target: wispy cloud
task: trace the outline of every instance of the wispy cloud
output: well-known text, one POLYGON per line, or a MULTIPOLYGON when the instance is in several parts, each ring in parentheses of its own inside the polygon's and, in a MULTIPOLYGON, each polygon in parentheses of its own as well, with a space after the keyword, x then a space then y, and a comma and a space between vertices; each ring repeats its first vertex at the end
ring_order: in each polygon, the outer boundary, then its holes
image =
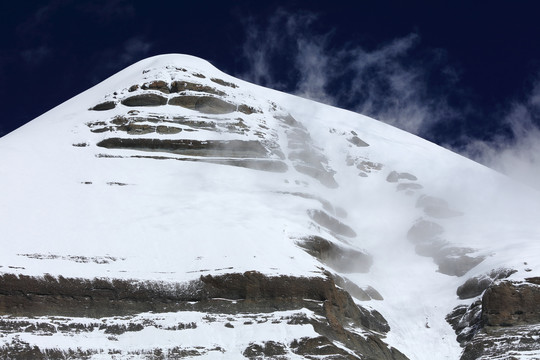
POLYGON ((482 116, 483 110, 475 107, 461 88, 458 70, 449 64, 444 49, 426 49, 420 46, 422 40, 420 34, 412 33, 369 48, 360 43, 337 44, 333 41, 335 33, 331 28, 325 31, 315 26, 319 17, 312 13, 290 13, 281 9, 264 21, 252 19, 246 22, 246 37, 242 54, 248 68, 239 76, 249 81, 362 113, 424 137, 437 137, 435 133, 441 129, 452 130, 453 142, 446 147, 534 187, 540 188, 540 76, 526 100, 508 105, 506 113, 491 113, 495 123, 503 124, 510 130, 510 134, 498 135, 487 141, 469 137, 459 126, 467 117, 482 116), (460 98, 460 107, 450 105, 449 96, 460 98))
POLYGON ((118 60, 122 67, 123 66, 129 64, 137 60, 146 56, 150 50, 152 46, 151 42, 147 41, 141 37, 134 37, 129 39, 124 43, 123 47, 123 51, 120 56, 118 60))
POLYGON ((279 9, 263 26, 253 20, 248 22, 246 28, 247 35, 243 50, 244 57, 249 65, 248 69, 240 76, 259 84, 292 92, 301 96, 334 105, 348 108, 374 117, 414 133, 422 135, 431 129, 433 125, 451 116, 456 112, 447 105, 444 97, 429 94, 425 81, 426 69, 437 67, 445 70, 444 81, 440 86, 450 88, 455 81, 456 75, 446 63, 442 50, 434 50, 429 54, 414 58, 413 54, 421 40, 418 34, 410 34, 368 50, 360 44, 350 43, 337 47, 333 42, 334 31, 330 30, 323 32, 313 29, 318 17, 311 13, 292 14, 279 9))
POLYGON ((464 146, 455 150, 472 159, 488 166, 536 189, 540 190, 540 86, 540 74, 526 97, 523 101, 512 103, 504 114, 494 116, 499 116, 503 118, 502 124, 510 130, 510 136, 500 135, 489 141, 474 139, 469 139, 464 146))

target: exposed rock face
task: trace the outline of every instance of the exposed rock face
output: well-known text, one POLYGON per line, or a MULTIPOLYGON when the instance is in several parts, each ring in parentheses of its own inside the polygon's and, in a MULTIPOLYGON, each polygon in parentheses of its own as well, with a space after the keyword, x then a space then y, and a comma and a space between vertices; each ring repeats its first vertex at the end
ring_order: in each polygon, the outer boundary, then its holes
POLYGON ((146 93, 144 94, 134 95, 126 98, 121 102, 123 105, 132 107, 139 106, 158 106, 167 104, 167 98, 163 96, 157 94, 151 93, 146 93))
POLYGON ((299 246, 306 250, 311 255, 315 257, 338 272, 347 273, 361 272, 364 273, 369 271, 373 261, 371 256, 358 250, 350 248, 346 248, 335 243, 318 236, 311 236, 297 242, 299 246))
POLYGON ((484 294, 482 300, 483 307, 482 312, 482 318, 488 326, 510 326, 540 323, 540 286, 538 285, 540 278, 533 278, 525 283, 517 283, 509 281, 500 282, 495 285, 488 288, 484 294))
POLYGON ((501 327, 486 327, 476 334, 473 340, 466 344, 462 354, 460 360, 489 360, 498 359, 503 360, 526 359, 538 359, 537 355, 540 350, 540 345, 538 341, 540 334, 540 329, 537 325, 533 326, 527 326, 501 327))
MULTIPOLYGON (((460 360, 485 359, 509 359, 518 352, 540 351, 540 344, 537 340, 540 334, 540 282, 540 278, 531 278, 524 282, 509 281, 507 280, 494 282, 487 289, 482 297, 477 300, 469 307, 459 306, 452 313, 448 315, 447 320, 452 326, 456 332, 458 341, 465 347, 460 360)), ((504 276, 512 272, 507 269, 502 269, 507 271, 493 272, 489 275, 504 276)))
POLYGON ((405 172, 399 173, 395 171, 392 171, 387 177, 386 181, 394 183, 399 181, 400 180, 405 180, 416 181, 417 177, 409 173, 405 172))
POLYGON ((480 298, 469 306, 461 305, 455 308, 446 318, 447 322, 452 326, 457 336, 457 340, 462 346, 472 339, 475 335, 483 326, 481 314, 482 314, 482 304, 480 298))
POLYGON ((467 254, 474 253, 474 250, 469 248, 451 247, 443 247, 434 258, 435 263, 439 266, 438 271, 446 275, 461 276, 465 275, 470 270, 475 267, 483 261, 485 257, 479 256, 471 256, 467 254))
POLYGON ((203 113, 210 114, 225 114, 230 113, 236 110, 237 106, 221 99, 209 96, 180 96, 169 99, 169 105, 181 106, 185 108, 198 111, 203 113))
POLYGON ((203 92, 216 95, 223 96, 225 95, 225 92, 216 89, 212 87, 185 81, 173 81, 171 84, 171 93, 177 93, 186 91, 190 91, 203 92))
POLYGON ((235 84, 230 82, 228 82, 222 79, 215 78, 211 78, 210 80, 215 83, 219 84, 223 86, 234 88, 235 88, 239 87, 235 84))
MULTIPOLYGON (((329 358, 360 359, 407 359, 398 351, 390 348, 380 340, 378 333, 383 333, 389 330, 387 323, 379 313, 358 307, 347 292, 336 287, 331 278, 304 278, 288 276, 269 277, 257 272, 247 272, 242 274, 234 273, 217 276, 201 276, 199 280, 184 284, 166 284, 155 282, 95 279, 91 280, 46 277, 38 278, 5 274, 0 276, 0 314, 23 316, 87 316, 95 318, 132 314, 147 311, 161 312, 174 311, 201 311, 213 314, 259 313, 306 308, 315 312, 319 316, 302 320, 309 322, 320 336, 315 338, 301 338, 288 345, 294 353, 310 358, 319 355, 325 355, 329 358), (361 336, 349 330, 349 326, 364 330, 365 335, 361 336), (343 344, 355 354, 344 352, 335 342, 343 344)), ((286 345, 269 342, 261 345, 252 344, 244 350, 244 355, 251 359, 263 354, 270 356, 286 355, 286 345)), ((110 334, 120 334, 127 331, 142 331, 144 324, 115 325, 101 324, 99 328, 110 334)), ((3 348, 11 356, 28 356, 28 348, 13 343, 13 347, 3 348)), ((47 325, 47 320, 43 319, 40 329, 55 328, 47 325)), ((197 324, 179 324, 183 328, 194 328, 197 324)), ((35 356, 44 354, 37 347, 32 350, 35 356)), ((5 326, 20 326, 14 323, 5 326)))
POLYGON ((317 180, 322 184, 330 188, 337 188, 338 185, 334 178, 334 171, 327 166, 328 161, 324 154, 318 149, 313 146, 311 136, 307 130, 295 119, 290 115, 278 118, 287 126, 286 132, 288 144, 288 148, 290 149, 289 158, 293 163, 294 168, 301 173, 309 176, 317 180))
POLYGON ((242 354, 245 357, 249 359, 263 359, 267 357, 274 359, 286 359, 287 352, 286 349, 286 345, 272 341, 268 341, 261 344, 252 343, 246 348, 242 354))
POLYGON ((109 110, 115 108, 116 104, 114 101, 105 101, 105 102, 98 104, 91 108, 91 110, 100 111, 109 110))
POLYGON ((309 210, 308 214, 313 221, 329 230, 333 233, 344 236, 349 237, 356 237, 356 232, 352 228, 333 217, 329 215, 325 212, 320 210, 309 210))
POLYGON ((359 157, 353 157, 348 155, 346 159, 346 164, 349 166, 355 166, 359 171, 360 169, 359 176, 364 177, 368 177, 369 174, 376 171, 380 171, 383 167, 383 164, 370 161, 365 158, 359 157))
POLYGON ((249 115, 255 113, 259 113, 260 111, 254 108, 244 104, 239 104, 241 105, 238 105, 237 111, 241 112, 247 115, 249 115))
POLYGON ((417 254, 424 256, 432 257, 434 261, 439 267, 438 271, 446 275, 459 276, 465 275, 468 271, 476 266, 485 259, 481 256, 472 256, 468 254, 474 253, 474 249, 451 246, 449 242, 443 239, 444 228, 439 224, 428 220, 420 219, 411 227, 407 234, 407 238, 414 244, 417 254))
POLYGON ((354 135, 354 136, 348 139, 348 141, 358 147, 366 147, 370 145, 368 144, 359 138, 358 136, 354 135))
POLYGON ((168 94, 170 91, 168 84, 164 81, 160 80, 156 80, 148 83, 143 84, 142 89, 147 90, 147 89, 152 90, 156 90, 166 94, 168 94))
POLYGON ((466 299, 473 298, 480 295, 491 285, 497 280, 499 280, 507 278, 511 275, 517 271, 512 269, 500 268, 502 269, 494 269, 489 273, 481 276, 477 276, 469 279, 462 285, 458 288, 456 293, 460 299, 466 299))
POLYGON ((211 140, 203 141, 178 139, 180 140, 138 139, 109 138, 97 143, 98 146, 110 149, 133 149, 151 151, 159 151, 185 155, 208 156, 237 157, 266 157, 267 153, 266 148, 256 141, 247 141, 233 140, 227 141, 223 140, 211 140))
POLYGON ((338 276, 334 273, 333 278, 337 286, 341 287, 349 293, 353 297, 357 299, 362 301, 377 300, 383 300, 382 296, 376 289, 371 286, 367 286, 363 288, 361 288, 357 285, 345 277, 338 276))

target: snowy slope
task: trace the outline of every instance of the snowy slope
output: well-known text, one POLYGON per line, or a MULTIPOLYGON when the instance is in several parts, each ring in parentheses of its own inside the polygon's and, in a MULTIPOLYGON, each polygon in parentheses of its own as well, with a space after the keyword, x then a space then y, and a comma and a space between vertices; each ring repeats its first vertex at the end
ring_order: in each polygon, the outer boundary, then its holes
MULTIPOLYGON (((412 359, 459 359, 462 349, 445 317, 458 305, 470 305, 476 298, 459 299, 455 290, 468 279, 502 267, 517 270, 509 279, 517 280, 540 275, 540 194, 513 182, 491 170, 419 138, 367 117, 251 84, 222 73, 206 61, 186 55, 165 55, 142 60, 0 139, 0 222, 2 245, 0 272, 34 277, 97 278, 157 282, 165 287, 213 276, 254 271, 267 276, 327 277, 326 271, 347 279, 362 289, 375 289, 380 296, 354 300, 361 306, 379 311, 392 329, 383 337, 385 342, 412 359), (372 262, 361 271, 306 251, 303 241, 312 236, 322 237, 345 252, 371 256, 372 262), (177 94, 151 87, 161 81, 169 85, 186 81, 199 87, 186 87, 181 95, 194 103, 171 104, 177 94), (127 99, 149 93, 170 103, 153 106, 130 105, 127 99), (223 101, 204 105, 195 102, 199 96, 223 101), (438 230, 428 235, 419 227, 428 223, 438 230), (107 102, 114 108, 106 110, 88 110, 107 102), (421 234, 413 235, 415 223, 421 234)), ((159 327, 121 334, 111 341, 104 332, 92 331, 69 340, 58 331, 52 336, 4 330, 4 345, 16 339, 43 348, 77 348, 104 349, 103 358, 119 348, 125 353, 179 344, 204 347, 208 358, 237 358, 250 343, 265 341, 285 342, 316 335, 311 325, 285 326, 268 318, 282 319, 293 313, 255 314, 266 319, 247 330, 241 317, 217 316, 215 321, 203 321, 204 312, 145 313, 129 318, 131 323, 163 321, 165 325, 198 323, 195 329, 155 334, 159 327), (234 326, 234 332, 227 332, 224 323, 234 326)), ((94 322, 69 316, 66 323, 94 322)), ((303 316, 315 316, 308 309, 302 309, 303 316)), ((288 358, 303 358, 290 350, 288 358)), ((353 262, 352 257, 342 256, 342 262, 353 262)))

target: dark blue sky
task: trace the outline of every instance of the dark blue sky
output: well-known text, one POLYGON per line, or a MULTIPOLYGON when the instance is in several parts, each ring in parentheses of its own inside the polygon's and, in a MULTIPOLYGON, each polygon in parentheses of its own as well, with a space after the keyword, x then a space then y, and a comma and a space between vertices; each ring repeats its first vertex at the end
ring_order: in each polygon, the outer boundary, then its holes
POLYGON ((526 129, 538 129, 540 102, 536 96, 540 71, 540 12, 536 1, 251 1, 109 1, 58 0, 54 1, 3 1, 1 6, 0 31, 0 96, 2 108, 0 136, 9 132, 138 60, 161 53, 185 53, 205 58, 227 73, 282 90, 310 97, 379 118, 441 144, 473 154, 481 148, 466 148, 475 141, 497 148, 502 143, 515 145, 519 134, 519 119, 515 117, 516 106, 525 108, 526 129))

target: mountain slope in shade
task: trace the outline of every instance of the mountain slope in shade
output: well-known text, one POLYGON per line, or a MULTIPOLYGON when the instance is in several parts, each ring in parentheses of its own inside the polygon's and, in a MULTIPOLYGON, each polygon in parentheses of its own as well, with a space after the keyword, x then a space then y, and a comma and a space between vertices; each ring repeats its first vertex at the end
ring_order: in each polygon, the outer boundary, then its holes
POLYGON ((142 60, 0 139, 0 223, 3 249, 0 255, 0 352, 2 356, 56 358, 71 355, 92 358, 231 358, 434 359, 468 359, 518 356, 522 359, 540 357, 538 291, 540 268, 540 195, 482 166, 417 137, 364 116, 250 84, 223 73, 201 59, 183 55, 165 55, 142 60))

